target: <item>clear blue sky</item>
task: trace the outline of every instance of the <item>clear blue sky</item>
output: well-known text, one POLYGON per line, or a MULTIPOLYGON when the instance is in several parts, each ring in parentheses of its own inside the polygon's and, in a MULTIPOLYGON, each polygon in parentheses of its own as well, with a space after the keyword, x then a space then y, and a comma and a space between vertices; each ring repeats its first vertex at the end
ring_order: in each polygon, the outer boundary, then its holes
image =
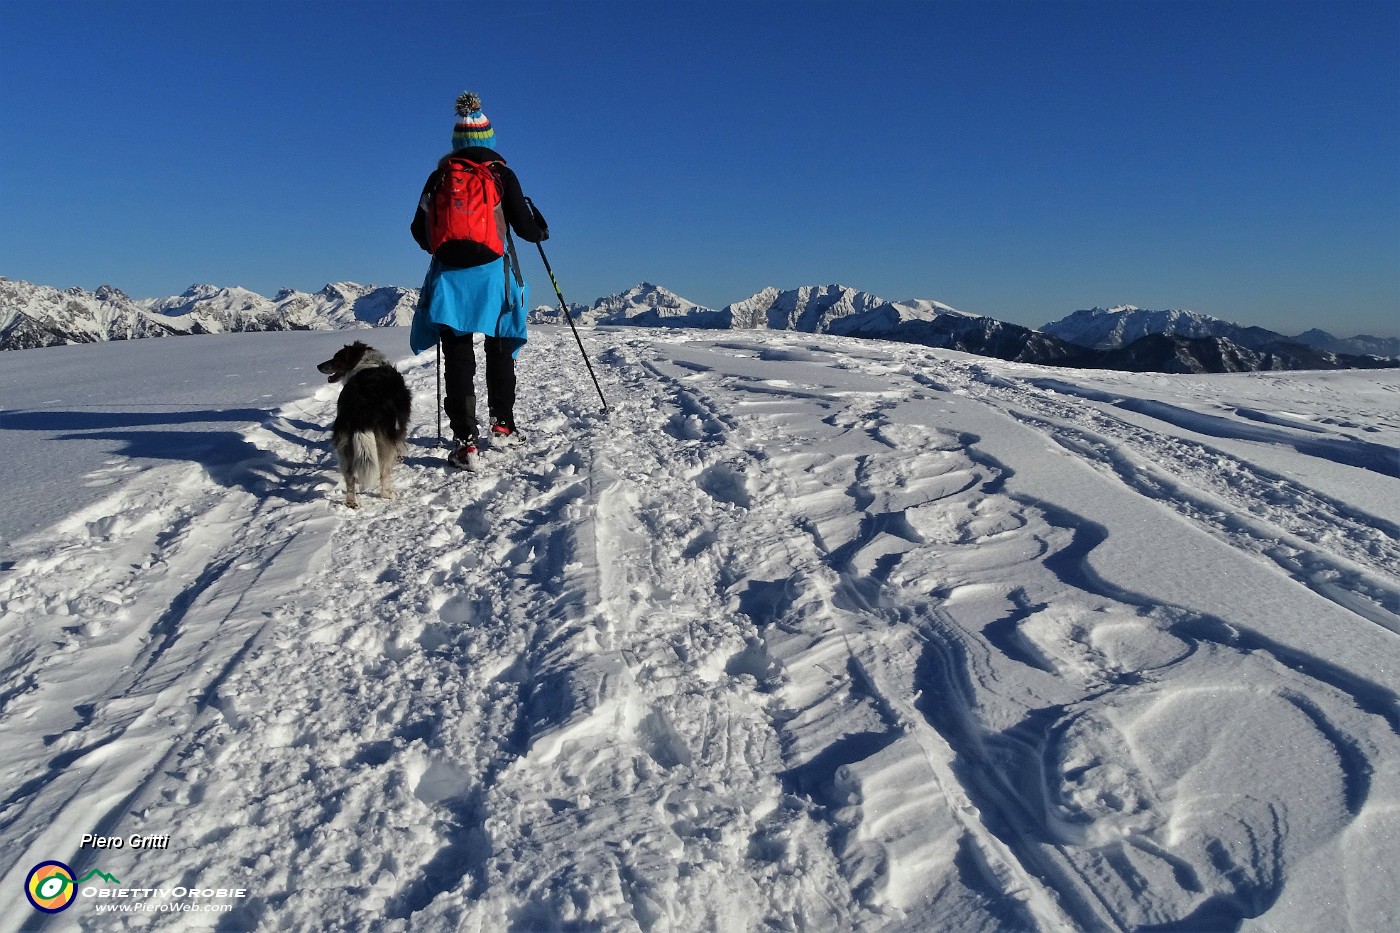
MULTIPOLYGON (((423 178, 449 145, 455 95, 477 89, 505 155, 552 224, 547 250, 569 300, 588 302, 646 279, 715 308, 764 288, 840 282, 889 298, 920 297, 1034 326, 1094 304, 1186 308, 1293 333, 1314 325, 1338 333, 1400 334, 1400 2, 776 2, 758 3, 450 2, 0 2, 0 275, 61 287, 112 284, 139 298, 177 293, 192 283, 314 290, 329 281, 418 285, 426 262, 407 230, 423 178)), ((537 304, 554 298, 536 255, 525 260, 537 304)))

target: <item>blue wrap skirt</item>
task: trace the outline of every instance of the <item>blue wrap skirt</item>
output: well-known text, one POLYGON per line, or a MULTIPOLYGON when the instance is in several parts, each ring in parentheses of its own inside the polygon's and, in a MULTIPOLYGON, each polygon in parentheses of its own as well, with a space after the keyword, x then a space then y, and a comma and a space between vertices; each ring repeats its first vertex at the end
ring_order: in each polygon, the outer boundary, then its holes
POLYGON ((460 335, 478 333, 504 339, 513 359, 527 341, 526 317, 528 306, 528 285, 517 281, 509 269, 507 259, 469 268, 447 268, 433 258, 425 279, 410 331, 410 346, 415 355, 435 346, 442 328, 460 335))

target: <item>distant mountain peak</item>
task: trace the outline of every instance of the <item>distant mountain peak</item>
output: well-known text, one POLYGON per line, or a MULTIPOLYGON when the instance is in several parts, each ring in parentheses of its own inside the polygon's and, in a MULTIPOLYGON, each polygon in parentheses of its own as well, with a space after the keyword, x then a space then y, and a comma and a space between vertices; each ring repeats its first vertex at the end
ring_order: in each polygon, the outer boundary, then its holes
POLYGON ((1098 349, 1111 349, 1126 346, 1149 335, 1160 334, 1192 338, 1226 336, 1243 328, 1201 313, 1181 309, 1151 310, 1132 305, 1121 305, 1106 309, 1096 307, 1078 311, 1041 327, 1041 331, 1076 345, 1098 349))
MULTIPOLYGON (((590 307, 581 310, 577 316, 587 323, 636 324, 654 323, 655 319, 681 317, 693 314, 710 313, 709 309, 690 301, 659 285, 643 281, 621 292, 601 298, 590 307)), ((552 319, 555 309, 544 309, 537 317, 552 319)))

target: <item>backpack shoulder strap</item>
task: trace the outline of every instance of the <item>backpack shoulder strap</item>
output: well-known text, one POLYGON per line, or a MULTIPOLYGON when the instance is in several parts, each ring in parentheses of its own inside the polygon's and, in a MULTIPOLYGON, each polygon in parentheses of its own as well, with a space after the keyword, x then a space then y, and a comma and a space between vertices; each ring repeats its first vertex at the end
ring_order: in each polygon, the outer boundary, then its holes
POLYGON ((503 257, 509 271, 513 273, 517 286, 522 288, 524 284, 514 243, 508 221, 504 226, 506 244, 507 248, 503 257))

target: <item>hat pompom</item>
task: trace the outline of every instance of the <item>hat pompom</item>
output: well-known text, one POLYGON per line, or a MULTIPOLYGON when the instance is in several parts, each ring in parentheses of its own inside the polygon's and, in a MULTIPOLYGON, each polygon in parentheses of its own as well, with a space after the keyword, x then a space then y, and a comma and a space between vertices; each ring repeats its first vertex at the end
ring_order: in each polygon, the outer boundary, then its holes
POLYGON ((463 93, 457 98, 455 108, 457 114, 464 117, 481 110, 481 102, 479 96, 474 92, 468 91, 463 93))

